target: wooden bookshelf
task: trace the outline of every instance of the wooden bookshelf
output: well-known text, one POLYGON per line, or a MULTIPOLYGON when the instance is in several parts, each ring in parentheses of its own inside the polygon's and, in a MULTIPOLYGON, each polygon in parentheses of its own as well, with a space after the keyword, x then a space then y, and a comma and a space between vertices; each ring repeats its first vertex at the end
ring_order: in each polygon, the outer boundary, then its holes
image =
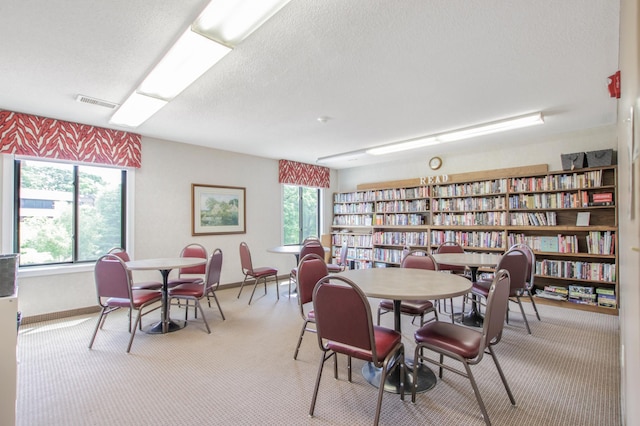
MULTIPOLYGON (((617 254, 617 167, 612 166, 565 171, 548 171, 545 165, 493 170, 432 178, 374 183, 359 185, 357 191, 334 194, 334 219, 332 227, 333 254, 346 237, 349 242, 349 259, 354 261, 356 267, 398 266, 404 246, 435 251, 444 241, 456 240, 468 251, 504 252, 515 243, 524 242, 533 248, 536 255, 536 272, 534 292, 544 290, 545 286, 581 286, 614 290, 618 305, 617 254), (578 213, 588 213, 588 226, 577 226, 578 213)), ((617 309, 539 298, 544 303, 617 315, 617 309)))

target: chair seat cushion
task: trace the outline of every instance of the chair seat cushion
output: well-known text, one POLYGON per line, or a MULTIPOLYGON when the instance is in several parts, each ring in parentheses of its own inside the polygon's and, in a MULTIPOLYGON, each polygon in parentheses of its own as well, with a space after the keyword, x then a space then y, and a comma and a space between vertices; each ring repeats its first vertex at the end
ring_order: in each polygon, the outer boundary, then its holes
MULTIPOLYGON (((401 334, 391 329, 374 325, 374 335, 378 360, 382 360, 395 348, 397 344, 401 342, 401 334)), ((373 362, 372 352, 343 343, 332 341, 327 341, 327 347, 331 350, 367 361, 373 362)))
POLYGON ((197 277, 188 277, 183 278, 177 278, 168 280, 168 286, 169 288, 184 284, 203 284, 204 282, 203 278, 197 277))
POLYGON ((264 277, 266 276, 277 275, 277 269, 269 267, 260 267, 258 268, 254 268, 252 272, 253 273, 248 274, 256 278, 264 277))
POLYGON ((148 282, 134 282, 132 286, 133 291, 134 290, 157 290, 161 289, 163 285, 161 282, 154 281, 150 281, 148 282))
POLYGON ((326 265, 327 267, 328 272, 333 273, 335 273, 343 271, 343 267, 339 265, 330 263, 326 265))
MULTIPOLYGON (((421 315, 428 312, 434 310, 434 306, 432 302, 427 300, 402 300, 401 303, 401 313, 409 315, 421 315)), ((392 300, 385 300, 380 301, 379 307, 389 311, 393 311, 394 307, 392 300)))
POLYGON ((476 330, 447 322, 436 321, 427 324, 416 331, 414 335, 416 343, 422 343, 426 345, 437 347, 456 354, 467 359, 472 359, 479 355, 482 333, 476 330))
POLYGON ((162 296, 161 292, 154 290, 133 290, 132 293, 132 302, 127 298, 118 298, 114 297, 107 299, 106 304, 112 307, 129 307, 132 305, 136 308, 142 305, 152 302, 156 300, 160 300, 162 296))
POLYGON ((169 290, 169 296, 174 297, 179 296, 198 297, 202 297, 204 293, 205 288, 203 284, 193 283, 187 283, 185 284, 181 284, 170 289, 169 290))
POLYGON ((487 298, 490 288, 492 282, 490 281, 477 281, 472 284, 472 291, 471 289, 472 294, 478 295, 487 298))

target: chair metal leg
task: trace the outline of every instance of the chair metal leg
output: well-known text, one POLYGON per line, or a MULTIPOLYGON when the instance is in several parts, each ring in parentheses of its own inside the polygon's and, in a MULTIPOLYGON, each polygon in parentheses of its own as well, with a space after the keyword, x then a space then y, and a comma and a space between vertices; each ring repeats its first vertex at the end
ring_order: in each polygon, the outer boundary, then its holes
POLYGON ((468 377, 470 381, 475 395, 478 403, 480 407, 483 417, 487 426, 491 426, 491 423, 483 401, 473 375, 469 364, 465 361, 462 362, 464 366, 468 377))
POLYGON ((530 335, 531 333, 530 326, 529 326, 527 318, 522 304, 519 296, 517 296, 516 299, 521 311, 527 330, 530 335))
POLYGON ((305 320, 302 327, 298 342, 295 350, 293 359, 296 360, 303 338, 304 334, 306 330, 307 325, 309 322, 309 320, 305 320))
MULTIPOLYGON (((211 293, 213 296, 215 302, 220 312, 221 316, 223 320, 227 320, 226 319, 222 310, 218 299, 216 294, 212 291, 211 293)), ((210 300, 208 295, 207 297, 209 301, 209 308, 210 306, 210 300)))
POLYGON ((198 308, 199 309, 201 313, 202 319, 206 327, 208 334, 211 334, 211 331, 206 318, 204 312, 200 303, 199 300, 196 299, 195 301, 195 305, 194 309, 197 313, 198 308))
POLYGON ((535 312, 536 316, 539 321, 541 321, 541 319, 538 311, 533 297, 530 290, 527 290, 527 294, 530 300, 535 312))
POLYGON ((239 298, 241 294, 243 287, 244 286, 247 279, 248 275, 245 275, 245 276, 242 283, 241 284, 238 295, 237 294, 237 298, 239 298))
POLYGON ((506 378, 500 365, 493 349, 490 345, 489 348, 489 352, 495 364, 504 386, 506 390, 510 400, 511 404, 515 406, 516 402, 514 397, 507 382, 506 378))
POLYGON ((126 352, 130 353, 131 346, 136 333, 136 329, 140 324, 141 326, 141 314, 142 312, 140 307, 138 310, 138 315, 137 315, 135 324, 131 333, 131 335, 126 352))
POLYGON ((309 414, 309 416, 313 417, 314 410, 317 398, 320 383, 324 365, 325 361, 329 359, 330 357, 335 355, 335 353, 329 353, 322 351, 320 358, 320 364, 318 370, 317 377, 312 398, 309 414))
POLYGON ((95 329, 89 345, 90 350, 91 349, 96 337, 97 333, 100 328, 102 328, 102 325, 106 316, 105 312, 107 308, 103 306, 100 316, 97 321, 95 329))
MULTIPOLYGON (((250 305, 256 289, 258 284, 259 280, 257 277, 255 280, 254 287, 251 294, 248 304, 250 305)), ((265 295, 266 293, 266 282, 265 284, 265 295)))

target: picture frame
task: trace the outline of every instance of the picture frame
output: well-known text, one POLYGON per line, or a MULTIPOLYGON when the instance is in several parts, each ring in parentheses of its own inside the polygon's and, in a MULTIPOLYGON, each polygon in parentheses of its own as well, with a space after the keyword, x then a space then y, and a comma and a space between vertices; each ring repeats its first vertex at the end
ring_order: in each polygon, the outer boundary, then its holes
POLYGON ((246 188, 242 187, 223 186, 202 184, 192 184, 192 207, 191 211, 192 221, 192 236, 203 235, 230 234, 246 233, 246 188))

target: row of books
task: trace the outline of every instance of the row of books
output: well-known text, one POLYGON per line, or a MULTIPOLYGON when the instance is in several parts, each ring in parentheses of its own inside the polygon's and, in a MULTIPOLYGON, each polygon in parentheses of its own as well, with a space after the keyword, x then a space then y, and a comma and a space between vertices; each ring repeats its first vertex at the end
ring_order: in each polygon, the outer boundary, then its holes
POLYGON ((506 225, 506 212, 477 212, 475 213, 467 213, 463 214, 453 213, 441 213, 433 214, 433 225, 458 226, 502 226, 506 225))
POLYGON ((483 210, 505 210, 505 202, 506 198, 502 196, 497 197, 470 197, 462 198, 440 199, 434 200, 432 208, 433 212, 442 211, 460 211, 483 210))
POLYGON ((587 248, 589 254, 608 254, 613 255, 615 252, 615 241, 616 235, 610 231, 601 232, 593 231, 586 236, 587 248))
POLYGON ((426 246, 428 243, 428 232, 373 232, 373 244, 382 245, 397 245, 402 246, 406 245, 413 246, 426 246))
POLYGON ((422 198, 426 198, 430 196, 429 190, 430 186, 420 186, 422 187, 408 188, 403 188, 391 189, 379 190, 375 191, 375 200, 396 200, 403 199, 422 198))
POLYGON ((503 233, 499 231, 479 231, 475 232, 457 231, 447 230, 449 231, 432 231, 430 240, 432 245, 440 245, 447 241, 455 241, 464 246, 471 247, 494 248, 504 248, 504 242, 503 233))
POLYGON ((397 214, 377 215, 375 219, 376 225, 405 226, 417 226, 425 224, 425 217, 420 214, 397 214))
POLYGON ((569 278, 583 280, 598 281, 602 281, 614 283, 616 279, 616 265, 612 263, 606 263, 575 261, 567 261, 545 259, 541 261, 536 260, 535 274, 539 275, 563 278, 569 278))
POLYGON ((374 203, 370 202, 364 203, 354 203, 338 204, 334 204, 334 214, 353 214, 351 213, 359 214, 374 213, 374 203))
POLYGON ((509 188, 510 192, 545 191, 550 191, 568 189, 576 189, 593 188, 602 186, 602 171, 599 170, 585 172, 559 175, 552 175, 541 177, 536 177, 514 178, 509 179, 509 188))
POLYGON ((550 209, 587 207, 589 204, 589 194, 585 191, 569 193, 564 192, 554 193, 525 194, 513 195, 509 197, 509 209, 550 209))
POLYGON ((334 194, 334 203, 348 203, 359 202, 376 201, 376 195, 375 191, 365 191, 363 192, 337 193, 334 194))
POLYGON ((354 214, 352 215, 335 215, 333 221, 333 225, 342 226, 372 226, 373 222, 372 216, 364 214, 354 214))
POLYGON ((557 226, 557 217, 556 212, 548 211, 546 212, 540 212, 518 213, 510 213, 510 222, 512 226, 557 226))
POLYGON ((424 212, 429 210, 429 204, 428 200, 424 199, 418 199, 414 200, 401 200, 378 202, 376 204, 376 213, 385 213, 408 212, 424 212))
POLYGON ((346 238, 348 247, 370 247, 372 244, 372 234, 349 234, 341 233, 332 235, 332 245, 337 246, 341 246, 346 238))
POLYGON ((495 180, 447 185, 433 187, 433 197, 471 196, 474 196, 505 193, 507 185, 507 179, 497 179, 495 180))
POLYGON ((567 287, 547 285, 542 289, 536 289, 536 296, 539 297, 553 300, 566 301, 572 303, 610 308, 616 308, 617 304, 615 290, 611 288, 603 287, 596 288, 587 286, 577 286, 571 285, 567 287))

